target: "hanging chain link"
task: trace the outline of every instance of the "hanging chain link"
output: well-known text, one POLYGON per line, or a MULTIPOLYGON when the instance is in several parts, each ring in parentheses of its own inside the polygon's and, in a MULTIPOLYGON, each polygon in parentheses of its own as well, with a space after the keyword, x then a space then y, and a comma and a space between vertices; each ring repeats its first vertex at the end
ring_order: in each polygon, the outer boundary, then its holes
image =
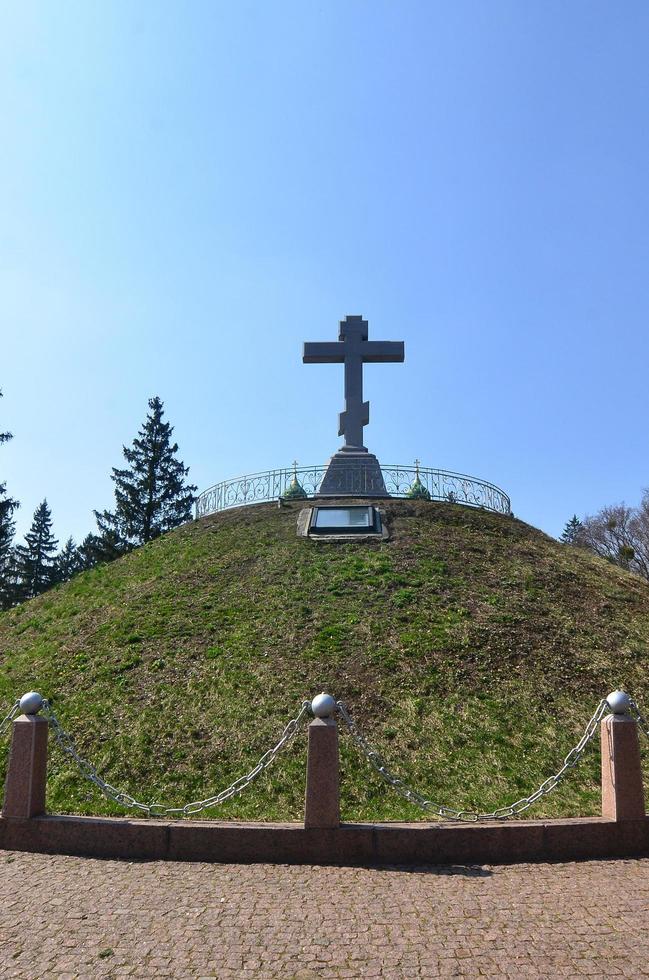
POLYGON ((582 737, 577 744, 566 756, 560 770, 555 774, 544 781, 536 791, 510 805, 498 808, 490 812, 481 812, 455 808, 434 802, 406 784, 401 778, 392 773, 383 757, 367 741, 350 716, 343 702, 338 701, 337 706, 341 716, 355 742, 371 764, 383 779, 394 788, 397 793, 410 802, 428 812, 432 812, 442 818, 475 822, 481 820, 506 819, 524 811, 553 790, 562 781, 566 774, 578 764, 588 744, 595 734, 599 722, 609 709, 607 702, 603 698, 588 723, 582 737))
POLYGON ((150 816, 165 816, 194 814, 206 809, 218 806, 230 798, 243 792, 251 782, 270 766, 276 756, 297 732, 311 703, 307 701, 302 702, 298 715, 286 725, 277 743, 261 757, 251 771, 236 780, 221 792, 205 799, 188 803, 181 807, 171 807, 158 803, 141 803, 129 794, 117 789, 102 779, 93 765, 78 754, 72 738, 61 726, 48 701, 44 700, 43 711, 63 752, 76 763, 84 778, 91 782, 108 798, 123 808, 139 810, 150 816))
POLYGON ((636 702, 633 698, 629 698, 629 703, 636 721, 645 735, 649 738, 649 724, 642 714, 636 702))
MULTIPOLYGON (((409 802, 444 819, 470 821, 506 819, 526 810, 557 787, 569 771, 578 765, 602 718, 611 710, 606 699, 602 699, 589 721, 579 742, 566 756, 559 771, 547 779, 531 794, 509 805, 487 812, 459 809, 430 800, 392 772, 381 754, 371 746, 354 722, 342 701, 336 701, 336 707, 352 738, 375 770, 401 796, 409 802)), ((104 781, 92 764, 80 756, 72 738, 60 724, 48 700, 44 698, 42 708, 61 750, 76 763, 83 777, 93 784, 109 799, 122 808, 141 811, 149 816, 181 816, 193 814, 218 806, 230 798, 243 792, 274 760, 277 755, 297 732, 310 707, 310 701, 302 701, 298 715, 288 722, 276 744, 264 753, 252 769, 215 795, 177 807, 166 806, 160 803, 144 803, 104 781)), ((630 697, 629 702, 632 713, 645 735, 649 738, 649 724, 641 713, 635 700, 630 697)), ((0 723, 0 737, 4 734, 20 708, 17 700, 0 723)))
POLYGON ((11 722, 18 712, 19 708, 19 701, 17 700, 0 723, 0 737, 3 736, 8 729, 11 722))

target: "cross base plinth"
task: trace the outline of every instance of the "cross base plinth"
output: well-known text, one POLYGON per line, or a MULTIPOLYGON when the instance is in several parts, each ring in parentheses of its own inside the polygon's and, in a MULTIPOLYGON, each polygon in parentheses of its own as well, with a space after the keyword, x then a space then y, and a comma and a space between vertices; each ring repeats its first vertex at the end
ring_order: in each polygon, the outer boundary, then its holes
POLYGON ((387 492, 379 463, 376 457, 363 448, 344 447, 331 457, 316 498, 346 496, 386 498, 390 496, 387 492))

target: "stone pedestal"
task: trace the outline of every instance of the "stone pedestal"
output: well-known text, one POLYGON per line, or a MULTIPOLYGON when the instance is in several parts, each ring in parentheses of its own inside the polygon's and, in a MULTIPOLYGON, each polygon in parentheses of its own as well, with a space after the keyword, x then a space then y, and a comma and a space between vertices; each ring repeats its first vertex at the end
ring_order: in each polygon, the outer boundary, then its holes
POLYGON ((608 714, 601 723, 602 816, 617 821, 645 818, 644 791, 636 721, 627 715, 608 714))
POLYGON ((336 722, 331 718, 317 718, 308 726, 308 753, 304 828, 337 828, 340 824, 338 735, 336 722))
POLYGON ((318 492, 317 497, 339 497, 344 496, 389 498, 378 459, 364 448, 343 447, 331 457, 318 492))
POLYGON ((11 747, 6 779, 4 800, 2 813, 4 818, 13 818, 24 819, 44 814, 45 808, 48 721, 37 715, 21 715, 13 721, 11 747))

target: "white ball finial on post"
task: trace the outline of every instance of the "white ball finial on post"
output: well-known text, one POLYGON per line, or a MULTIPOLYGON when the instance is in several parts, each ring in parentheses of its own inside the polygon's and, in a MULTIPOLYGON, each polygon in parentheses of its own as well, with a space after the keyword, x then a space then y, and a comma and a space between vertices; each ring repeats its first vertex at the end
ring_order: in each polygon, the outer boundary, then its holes
POLYGON ((607 696, 606 701, 611 711, 615 714, 619 714, 624 715, 629 713, 631 705, 631 698, 624 690, 616 689, 607 696))
POLYGON ((44 698, 37 692, 31 691, 23 695, 20 699, 19 704, 19 708, 22 714, 29 715, 34 715, 38 713, 42 707, 44 698))
POLYGON ((337 710, 337 706, 334 698, 330 695, 323 692, 312 699, 311 705, 311 711, 316 718, 325 718, 332 717, 337 710))

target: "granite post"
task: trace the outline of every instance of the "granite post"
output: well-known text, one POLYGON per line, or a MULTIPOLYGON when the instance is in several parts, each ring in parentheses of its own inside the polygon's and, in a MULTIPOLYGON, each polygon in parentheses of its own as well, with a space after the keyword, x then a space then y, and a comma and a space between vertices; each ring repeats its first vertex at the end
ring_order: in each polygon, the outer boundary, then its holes
POLYGON ((11 748, 6 778, 4 800, 2 814, 4 818, 24 819, 45 814, 48 723, 46 719, 35 714, 22 714, 13 721, 11 748))
POLYGON ((308 752, 304 828, 337 828, 340 824, 338 732, 336 722, 332 717, 320 718, 316 717, 308 726, 308 752))
POLYGON ((601 770, 602 792, 602 815, 610 820, 619 821, 645 818, 644 791, 636 720, 626 714, 609 714, 601 721, 601 770))

